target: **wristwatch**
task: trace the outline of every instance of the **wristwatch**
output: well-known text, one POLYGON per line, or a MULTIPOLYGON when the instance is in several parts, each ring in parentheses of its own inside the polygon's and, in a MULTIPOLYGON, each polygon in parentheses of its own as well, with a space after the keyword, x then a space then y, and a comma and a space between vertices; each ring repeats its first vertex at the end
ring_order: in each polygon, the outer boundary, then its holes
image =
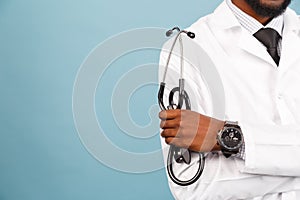
POLYGON ((217 135, 217 139, 218 145, 220 145, 223 155, 227 158, 234 154, 237 154, 239 151, 244 141, 243 135, 240 127, 238 124, 238 122, 226 121, 225 122, 223 129, 220 130, 217 135))

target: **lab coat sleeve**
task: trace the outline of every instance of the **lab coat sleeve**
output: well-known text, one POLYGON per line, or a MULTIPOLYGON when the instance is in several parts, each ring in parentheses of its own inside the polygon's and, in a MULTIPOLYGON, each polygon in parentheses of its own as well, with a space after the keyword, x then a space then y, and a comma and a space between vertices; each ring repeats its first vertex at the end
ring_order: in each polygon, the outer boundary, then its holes
POLYGON ((283 125, 252 124, 241 122, 241 126, 245 139, 245 166, 241 170, 246 173, 259 174, 273 175, 280 176, 287 176, 300 177, 300 125, 297 124, 283 125))

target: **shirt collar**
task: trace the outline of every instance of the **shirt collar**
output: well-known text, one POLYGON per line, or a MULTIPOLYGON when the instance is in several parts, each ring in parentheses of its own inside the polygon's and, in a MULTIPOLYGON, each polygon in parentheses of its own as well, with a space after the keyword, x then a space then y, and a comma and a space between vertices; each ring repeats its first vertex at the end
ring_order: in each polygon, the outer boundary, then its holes
POLYGON ((283 25, 283 15, 277 16, 279 17, 274 18, 265 26, 262 25, 262 24, 252 17, 244 12, 236 6, 233 4, 231 0, 226 0, 226 2, 228 6, 235 16, 242 27, 244 28, 252 34, 256 33, 259 29, 264 28, 271 28, 275 29, 282 37, 283 25))

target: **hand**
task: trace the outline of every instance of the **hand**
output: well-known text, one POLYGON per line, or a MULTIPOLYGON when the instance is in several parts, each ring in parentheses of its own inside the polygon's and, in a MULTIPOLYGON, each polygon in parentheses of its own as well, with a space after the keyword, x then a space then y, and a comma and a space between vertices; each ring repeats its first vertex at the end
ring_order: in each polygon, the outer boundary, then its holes
POLYGON ((177 109, 175 110, 167 110, 159 112, 159 117, 161 120, 160 126, 163 130, 160 135, 165 138, 165 142, 179 147, 187 148, 193 151, 207 152, 221 150, 217 143, 216 139, 218 131, 222 129, 224 125, 224 121, 221 121, 198 113, 188 110, 181 110, 177 109))

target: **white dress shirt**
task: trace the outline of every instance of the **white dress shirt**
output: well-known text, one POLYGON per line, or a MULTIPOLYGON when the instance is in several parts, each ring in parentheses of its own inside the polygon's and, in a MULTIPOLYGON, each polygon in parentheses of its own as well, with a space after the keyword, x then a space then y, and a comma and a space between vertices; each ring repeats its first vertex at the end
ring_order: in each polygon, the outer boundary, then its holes
MULTIPOLYGON (((205 168, 201 177, 196 183, 187 187, 178 186, 169 180, 170 189, 176 199, 221 200, 252 199, 256 200, 269 199, 296 200, 300 199, 299 193, 300 189, 300 94, 299 90, 300 82, 300 18, 289 8, 283 15, 284 27, 282 33, 282 46, 281 59, 278 67, 260 42, 256 40, 248 30, 244 28, 224 1, 213 13, 198 20, 188 29, 197 35, 193 41, 203 49, 212 60, 214 64, 211 68, 211 74, 215 69, 218 73, 215 77, 216 82, 220 77, 225 96, 220 95, 218 101, 226 107, 224 116, 215 114, 212 93, 208 78, 202 74, 203 57, 199 55, 197 48, 190 49, 187 43, 184 47, 185 57, 195 62, 185 61, 184 76, 186 80, 186 90, 190 96, 193 110, 203 114, 224 120, 238 121, 242 129, 245 139, 245 160, 232 157, 226 159, 221 153, 215 154, 209 153, 206 158, 205 168)), ((186 179, 194 175, 198 165, 197 154, 193 154, 192 164, 188 166, 175 166, 174 171, 181 178, 186 179)), ((178 79, 180 59, 174 55, 170 63, 170 73, 166 81, 170 88, 178 85, 178 79)), ((168 53, 162 51, 160 62, 160 81, 168 53)), ((163 139, 161 143, 164 150, 164 158, 166 163, 168 146, 163 139)), ((168 42, 163 48, 169 49, 172 42, 168 42)))

